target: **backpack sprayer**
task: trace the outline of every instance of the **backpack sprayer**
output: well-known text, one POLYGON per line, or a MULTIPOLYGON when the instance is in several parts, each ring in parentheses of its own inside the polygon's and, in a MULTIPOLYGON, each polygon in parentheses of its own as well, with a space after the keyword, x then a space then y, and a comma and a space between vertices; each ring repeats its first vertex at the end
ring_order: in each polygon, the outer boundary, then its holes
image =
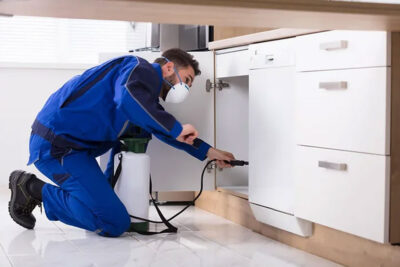
MULTIPOLYGON (((116 155, 114 160, 119 160, 119 164, 115 168, 115 173, 111 181, 111 184, 119 198, 124 204, 131 218, 131 226, 128 232, 135 232, 146 235, 162 233, 176 233, 178 229, 169 222, 179 215, 192 205, 194 205, 195 201, 199 198, 203 190, 204 173, 208 166, 216 160, 209 160, 201 172, 201 179, 200 190, 196 197, 186 206, 180 211, 168 219, 165 218, 152 195, 152 185, 150 171, 150 158, 146 153, 147 145, 151 138, 125 138, 123 141, 122 152, 116 155), (161 220, 160 221, 149 220, 149 194, 152 202, 161 220), (167 227, 167 229, 157 232, 148 231, 150 223, 164 223, 167 227)), ((239 160, 224 161, 233 166, 241 166, 248 165, 248 162, 239 160)))

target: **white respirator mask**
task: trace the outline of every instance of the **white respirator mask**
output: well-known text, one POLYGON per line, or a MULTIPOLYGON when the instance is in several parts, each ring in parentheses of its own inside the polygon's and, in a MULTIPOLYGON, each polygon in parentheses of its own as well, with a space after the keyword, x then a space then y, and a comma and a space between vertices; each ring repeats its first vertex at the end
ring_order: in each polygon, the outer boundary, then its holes
MULTIPOLYGON (((170 89, 167 94, 165 101, 165 102, 174 103, 180 103, 184 101, 187 97, 189 93, 189 87, 186 83, 182 82, 181 78, 178 72, 174 66, 174 71, 179 79, 179 83, 173 85, 168 81, 165 78, 164 80, 170 87, 170 89)), ((164 60, 165 58, 168 63, 169 61, 168 59, 164 57, 164 60)))

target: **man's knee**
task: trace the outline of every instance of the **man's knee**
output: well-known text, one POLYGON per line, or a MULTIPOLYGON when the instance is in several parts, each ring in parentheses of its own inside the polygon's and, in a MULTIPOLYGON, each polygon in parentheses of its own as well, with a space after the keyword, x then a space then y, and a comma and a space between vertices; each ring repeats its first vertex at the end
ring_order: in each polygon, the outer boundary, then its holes
POLYGON ((121 210, 123 211, 115 212, 113 217, 108 219, 107 222, 102 221, 103 227, 103 228, 98 230, 98 234, 102 236, 113 237, 117 237, 121 235, 125 232, 130 228, 130 224, 131 222, 129 214, 127 213, 126 209, 121 210))

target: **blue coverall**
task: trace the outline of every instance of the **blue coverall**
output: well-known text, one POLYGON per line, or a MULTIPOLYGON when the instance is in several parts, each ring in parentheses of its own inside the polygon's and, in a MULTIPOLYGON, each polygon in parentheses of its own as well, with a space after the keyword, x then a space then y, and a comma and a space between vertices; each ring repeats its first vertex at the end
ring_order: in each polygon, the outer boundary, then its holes
POLYGON ((182 125, 159 104, 159 96, 163 80, 161 66, 155 63, 151 64, 142 58, 134 56, 124 56, 109 61, 87 70, 83 74, 73 77, 58 90, 51 95, 33 123, 30 141, 30 156, 28 165, 34 163, 38 170, 58 185, 45 184, 42 190, 42 199, 46 215, 49 220, 56 220, 106 236, 119 236, 130 227, 130 216, 108 182, 113 172, 112 155, 105 174, 102 172, 95 158, 111 149, 116 153, 119 143, 118 138, 132 125, 138 126, 149 135, 153 135, 172 146, 184 150, 200 160, 204 160, 210 145, 200 139, 195 139, 194 144, 190 145, 176 141, 176 137, 182 132, 182 125))

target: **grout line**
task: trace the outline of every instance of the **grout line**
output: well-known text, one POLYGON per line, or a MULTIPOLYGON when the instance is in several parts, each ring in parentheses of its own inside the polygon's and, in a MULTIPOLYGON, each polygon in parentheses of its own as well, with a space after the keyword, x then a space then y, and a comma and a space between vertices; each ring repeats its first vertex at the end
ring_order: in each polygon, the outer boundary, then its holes
POLYGON ((61 230, 63 229, 59 227, 55 222, 51 221, 51 223, 55 225, 57 229, 58 228, 61 232, 62 234, 66 234, 67 233, 63 230, 61 230))
POLYGON ((0 249, 5 257, 6 257, 10 265, 10 266, 14 266, 12 263, 12 262, 9 256, 4 249, 3 245, 0 243, 0 249))
MULTIPOLYGON (((66 232, 53 221, 50 222, 52 223, 62 232, 59 234, 62 234, 64 239, 73 247, 79 252, 77 253, 80 253, 84 255, 90 255, 84 252, 86 251, 84 251, 69 238, 68 238, 67 234, 69 234, 66 232)), ((76 228, 79 229, 81 228, 76 228)))

